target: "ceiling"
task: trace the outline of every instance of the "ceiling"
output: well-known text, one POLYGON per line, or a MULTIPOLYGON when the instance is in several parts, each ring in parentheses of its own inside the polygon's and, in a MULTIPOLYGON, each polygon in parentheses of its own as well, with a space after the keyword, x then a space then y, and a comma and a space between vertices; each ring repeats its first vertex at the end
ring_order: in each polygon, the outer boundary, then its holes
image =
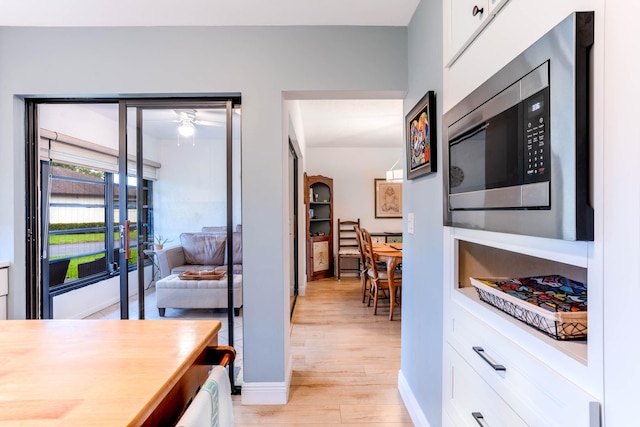
POLYGON ((209 26, 306 25, 407 26, 420 0, 196 0, 90 0, 8 0, 0 2, 0 26, 209 26))
POLYGON ((304 126, 304 138, 307 147, 401 147, 403 131, 403 101, 399 99, 352 99, 350 100, 304 100, 298 101, 301 120, 304 126))
MULTIPOLYGON (((354 147, 365 148, 401 147, 403 130, 403 107, 401 99, 353 99, 345 100, 323 99, 321 100, 301 100, 295 101, 303 127, 304 136, 296 135, 300 139, 304 138, 307 147, 354 147)), ((176 138, 179 124, 177 109, 150 109, 143 112, 144 132, 161 140, 171 140, 176 138)), ((225 132, 225 110, 199 109, 194 111, 196 122, 196 137, 207 139, 220 138, 225 132)), ((98 113, 109 117, 116 121, 117 108, 106 108, 100 104, 89 107, 98 113)))
MULTIPOLYGON (((235 0, 166 0, 21 0, 0 2, 0 26, 257 26, 319 25, 378 26, 408 26, 420 0, 235 0)), ((402 100, 378 99, 327 99, 317 100, 306 98, 297 102, 306 144, 311 147, 385 147, 401 145, 403 124, 402 111, 402 100)), ((157 137, 161 137, 162 127, 175 133, 175 123, 162 125, 158 119, 157 137)))

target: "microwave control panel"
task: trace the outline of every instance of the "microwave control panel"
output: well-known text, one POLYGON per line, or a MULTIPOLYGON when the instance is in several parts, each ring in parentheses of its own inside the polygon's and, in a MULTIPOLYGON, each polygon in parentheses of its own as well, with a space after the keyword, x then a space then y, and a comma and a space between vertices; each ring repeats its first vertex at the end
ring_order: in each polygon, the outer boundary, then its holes
POLYGON ((524 136, 523 141, 525 145, 524 168, 524 179, 525 183, 541 182, 549 180, 550 172, 549 120, 548 105, 549 105, 548 94, 548 87, 524 101, 524 136))

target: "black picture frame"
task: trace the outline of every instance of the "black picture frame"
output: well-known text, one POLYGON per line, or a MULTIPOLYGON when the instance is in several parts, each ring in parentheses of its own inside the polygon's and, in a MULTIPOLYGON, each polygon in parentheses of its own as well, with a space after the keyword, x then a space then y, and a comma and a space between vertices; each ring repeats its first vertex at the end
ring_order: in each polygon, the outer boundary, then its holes
POLYGON ((437 171, 437 137, 436 106, 435 91, 428 91, 413 108, 407 115, 405 119, 406 131, 407 175, 407 179, 411 180, 437 171))

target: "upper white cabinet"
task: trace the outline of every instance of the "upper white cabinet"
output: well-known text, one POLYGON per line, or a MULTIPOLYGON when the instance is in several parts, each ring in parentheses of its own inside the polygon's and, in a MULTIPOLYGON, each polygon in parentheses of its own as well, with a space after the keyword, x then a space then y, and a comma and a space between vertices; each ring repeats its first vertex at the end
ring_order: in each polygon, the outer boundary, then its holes
POLYGON ((444 21, 444 63, 449 67, 473 41, 495 15, 509 0, 445 0, 443 7, 444 21))
POLYGON ((495 15, 502 7, 503 5, 507 3, 508 0, 489 0, 489 12, 491 15, 495 15))

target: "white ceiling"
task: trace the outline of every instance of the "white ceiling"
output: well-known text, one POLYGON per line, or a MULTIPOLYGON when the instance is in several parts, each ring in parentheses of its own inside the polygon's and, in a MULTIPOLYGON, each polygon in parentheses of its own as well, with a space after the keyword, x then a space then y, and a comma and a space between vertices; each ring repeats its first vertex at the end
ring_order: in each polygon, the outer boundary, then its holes
MULTIPOLYGON (((362 26, 407 26, 421 0, 196 0, 89 0, 2 0, 0 4, 0 26, 236 26, 339 25, 362 26)), ((403 124, 402 101, 385 99, 313 100, 312 96, 298 102, 307 146, 343 147, 347 146, 370 147, 401 146, 403 124)))
POLYGON ((403 125, 403 102, 399 99, 361 99, 357 100, 299 100, 300 114, 304 128, 306 146, 311 147, 398 147, 402 146, 403 125))
MULTIPOLYGON (((362 148, 401 147, 404 121, 402 99, 353 99, 345 100, 323 99, 321 100, 303 100, 295 101, 303 124, 304 139, 307 147, 357 147, 362 148)), ((178 116, 174 109, 152 109, 144 111, 143 118, 145 132, 161 140, 175 139, 177 135, 178 116)), ((214 110, 198 109, 196 113, 196 120, 203 123, 196 123, 196 137, 207 139, 222 137, 225 129, 225 110, 214 110)), ((97 113, 113 116, 113 121, 117 120, 117 109, 111 108, 102 113, 103 108, 99 103, 88 108, 97 109, 97 113)))
POLYGON ((362 25, 385 26, 407 26, 420 0, 179 0, 1 0, 0 5, 0 26, 178 26, 297 25, 362 25))

